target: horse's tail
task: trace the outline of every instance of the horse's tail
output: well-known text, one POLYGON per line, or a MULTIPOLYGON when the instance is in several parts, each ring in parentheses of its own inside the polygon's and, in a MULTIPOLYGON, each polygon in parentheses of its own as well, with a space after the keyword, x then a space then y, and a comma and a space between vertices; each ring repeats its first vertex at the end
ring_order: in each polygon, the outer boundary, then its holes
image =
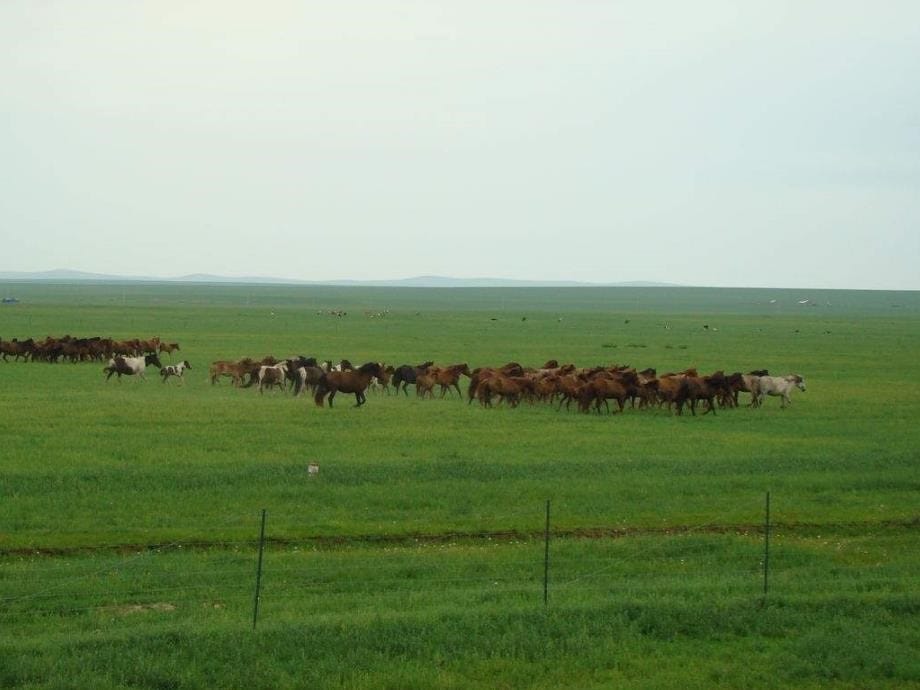
POLYGON ((478 389, 480 382, 479 375, 474 375, 470 377, 470 382, 468 386, 468 404, 471 404, 473 400, 477 397, 478 389))

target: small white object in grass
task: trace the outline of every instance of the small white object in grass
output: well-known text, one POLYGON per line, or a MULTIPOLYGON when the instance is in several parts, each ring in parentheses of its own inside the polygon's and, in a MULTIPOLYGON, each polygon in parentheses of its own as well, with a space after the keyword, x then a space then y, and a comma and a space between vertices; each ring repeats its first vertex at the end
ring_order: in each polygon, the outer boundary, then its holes
POLYGON ((308 474, 313 477, 319 473, 319 465, 316 463, 310 463, 308 466, 308 474))

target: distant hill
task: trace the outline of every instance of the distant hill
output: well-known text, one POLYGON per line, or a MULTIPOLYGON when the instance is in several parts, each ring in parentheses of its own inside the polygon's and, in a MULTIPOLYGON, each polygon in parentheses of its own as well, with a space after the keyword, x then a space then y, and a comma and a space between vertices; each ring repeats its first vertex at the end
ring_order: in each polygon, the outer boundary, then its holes
POLYGON ((208 274, 192 274, 178 277, 124 276, 92 273, 67 269, 56 269, 51 271, 33 272, 0 271, 0 280, 19 281, 56 281, 141 282, 251 284, 327 285, 338 286, 384 287, 451 288, 477 287, 481 288, 518 287, 595 287, 606 286, 629 287, 680 287, 674 284, 640 281, 613 283, 592 283, 572 281, 553 281, 521 280, 498 278, 459 278, 439 276, 421 276, 390 280, 347 280, 311 281, 265 276, 232 277, 208 274))

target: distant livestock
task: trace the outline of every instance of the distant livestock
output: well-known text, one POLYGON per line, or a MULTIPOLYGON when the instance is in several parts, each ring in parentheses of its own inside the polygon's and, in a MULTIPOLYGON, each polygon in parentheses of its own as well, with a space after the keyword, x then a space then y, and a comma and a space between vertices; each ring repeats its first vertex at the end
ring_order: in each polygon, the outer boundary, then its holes
POLYGON ((757 378, 755 383, 756 393, 751 392, 755 395, 756 406, 761 406, 765 395, 781 397, 781 408, 785 409, 787 405, 791 404, 791 400, 790 395, 792 390, 796 388, 804 392, 807 388, 803 377, 796 374, 792 374, 781 377, 777 376, 762 376, 757 378))
POLYGON ((171 377, 176 377, 182 382, 185 370, 191 370, 192 368, 190 364, 186 359, 178 364, 165 366, 160 369, 160 374, 164 384, 171 377))
POLYGON ((354 393, 357 407, 366 403, 366 391, 377 386, 384 387, 390 379, 407 394, 407 384, 415 383, 417 396, 422 399, 432 398, 435 389, 440 386, 440 398, 452 389, 459 391, 459 378, 464 375, 470 378, 467 394, 470 404, 475 400, 484 408, 500 405, 513 408, 523 404, 551 403, 558 411, 575 401, 580 412, 624 412, 626 408, 651 409, 667 406, 667 410, 681 416, 688 405, 693 416, 700 401, 705 403, 703 414, 717 414, 717 408, 738 408, 738 396, 742 391, 751 393, 751 407, 759 407, 766 395, 781 397, 783 409, 789 405, 792 387, 805 391, 804 379, 800 375, 772 376, 764 369, 727 374, 721 370, 702 376, 695 367, 658 375, 655 368, 638 369, 630 365, 579 367, 550 359, 539 368, 525 367, 514 360, 500 367, 483 367, 471 370, 466 363, 438 367, 430 360, 416 366, 406 364, 394 369, 379 362, 368 362, 355 370, 347 359, 334 366, 328 360, 317 367, 317 358, 299 356, 280 363, 271 356, 258 361, 248 358, 235 362, 214 362, 211 366, 212 383, 225 375, 231 376, 235 384, 246 388, 258 383, 260 390, 292 384, 294 397, 300 397, 309 385, 316 406, 323 407, 327 398, 332 408, 337 392, 354 393))
POLYGON ((418 375, 423 374, 434 364, 433 361, 428 361, 416 367, 405 364, 395 368, 395 370, 392 376, 392 381, 397 393, 402 389, 403 393, 408 396, 407 388, 409 384, 416 384, 418 375))
POLYGON ((143 356, 133 357, 117 356, 109 360, 108 364, 102 371, 107 374, 106 381, 110 379, 113 374, 117 374, 119 381, 122 375, 135 375, 142 380, 146 380, 144 373, 147 367, 152 365, 160 369, 162 365, 156 354, 152 353, 143 356))
POLYGON ((287 366, 284 362, 270 366, 265 365, 259 366, 257 377, 259 384, 259 391, 261 395, 264 391, 265 387, 273 388, 276 386, 283 390, 286 380, 287 366))
POLYGON ((179 343, 175 342, 171 343, 160 342, 158 350, 160 354, 165 353, 171 356, 173 352, 180 350, 179 343))
POLYGON ((318 385, 314 396, 314 400, 317 406, 322 407, 325 399, 328 394, 329 407, 333 407, 333 400, 337 392, 354 393, 356 400, 356 408, 367 402, 365 392, 374 376, 378 378, 382 375, 382 369, 379 362, 369 362, 354 370, 335 372, 327 372, 318 385))

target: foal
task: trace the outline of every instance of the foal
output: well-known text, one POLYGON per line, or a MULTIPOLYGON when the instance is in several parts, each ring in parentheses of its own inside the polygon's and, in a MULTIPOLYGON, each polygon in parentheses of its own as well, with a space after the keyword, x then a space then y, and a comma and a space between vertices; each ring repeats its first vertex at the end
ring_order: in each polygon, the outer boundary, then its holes
POLYGON ((183 381, 184 371, 192 368, 190 364, 187 360, 185 360, 178 364, 165 366, 159 371, 162 378, 162 382, 165 383, 170 376, 176 376, 181 382, 183 381))

